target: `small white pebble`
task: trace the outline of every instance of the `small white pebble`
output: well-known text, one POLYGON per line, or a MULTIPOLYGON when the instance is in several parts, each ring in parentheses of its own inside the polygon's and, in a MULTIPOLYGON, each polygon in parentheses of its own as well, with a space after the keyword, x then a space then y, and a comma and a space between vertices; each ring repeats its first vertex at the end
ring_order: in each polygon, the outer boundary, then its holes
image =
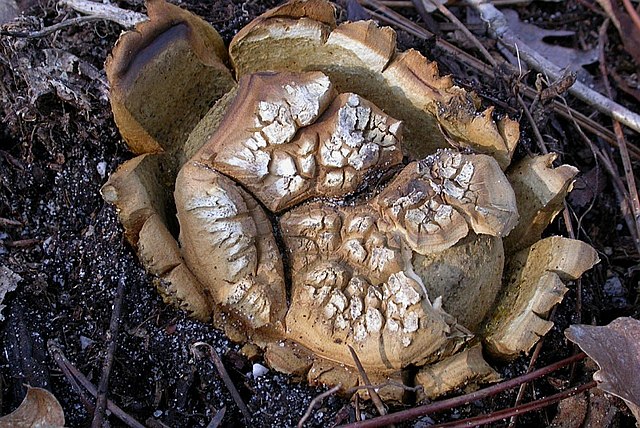
POLYGON ((270 370, 264 366, 260 364, 255 363, 254 365, 253 363, 253 378, 255 379, 264 375, 270 370))
POLYGON ((161 416, 164 413, 160 410, 156 410, 155 412, 154 410, 153 416, 157 418, 161 416))
POLYGON ((103 178, 106 176, 106 172, 107 164, 105 161, 100 161, 96 166, 97 171, 101 178, 103 178))

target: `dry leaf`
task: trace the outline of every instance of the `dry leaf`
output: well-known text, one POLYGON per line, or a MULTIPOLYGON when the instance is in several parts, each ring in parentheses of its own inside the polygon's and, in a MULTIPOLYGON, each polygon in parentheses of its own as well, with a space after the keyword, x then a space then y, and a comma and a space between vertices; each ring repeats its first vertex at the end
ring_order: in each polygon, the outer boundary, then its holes
POLYGON ((49 428, 64 427, 65 421, 64 414, 61 406, 55 396, 45 389, 29 386, 25 398, 17 409, 13 412, 0 418, 0 428, 49 428))
POLYGON ((640 364, 640 321, 627 317, 623 317, 615 320, 607 326, 600 327, 585 325, 574 325, 565 330, 565 334, 568 339, 575 343, 591 358, 599 365, 600 369, 593 376, 601 389, 609 393, 622 398, 629 407, 636 418, 640 422, 640 364))
POLYGON ((582 51, 557 45, 553 45, 545 42, 545 38, 552 37, 556 38, 563 37, 572 37, 576 33, 572 31, 550 30, 545 29, 521 21, 516 11, 508 9, 503 11, 509 27, 523 42, 562 69, 568 69, 574 71, 583 81, 590 75, 581 67, 596 62, 598 58, 596 49, 592 49, 587 51, 582 51))
POLYGON ((5 305, 2 304, 4 298, 7 293, 15 290, 19 282, 22 278, 17 274, 12 271, 4 265, 0 265, 0 321, 4 321, 4 317, 1 312, 5 305))

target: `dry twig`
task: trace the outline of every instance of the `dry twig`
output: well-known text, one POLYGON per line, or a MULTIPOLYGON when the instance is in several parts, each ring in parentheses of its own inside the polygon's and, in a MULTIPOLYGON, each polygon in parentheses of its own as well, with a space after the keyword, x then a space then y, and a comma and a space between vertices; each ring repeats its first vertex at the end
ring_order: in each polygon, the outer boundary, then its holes
POLYGON ((436 425, 432 428, 469 428, 492 423, 515 415, 519 415, 544 408, 550 405, 575 395, 593 388, 598 385, 594 380, 587 383, 576 387, 570 388, 566 390, 548 397, 541 399, 522 405, 487 414, 461 420, 436 425))
MULTIPOLYGON (((371 386, 371 383, 354 349, 349 345, 348 346, 349 350, 355 363, 360 376, 363 382, 367 386, 371 386)), ((380 415, 384 415, 387 413, 385 407, 375 389, 376 388, 372 388, 367 390, 377 410, 380 415)))
POLYGON ((343 385, 339 382, 337 385, 330 389, 320 394, 313 399, 310 403, 305 413, 299 421, 297 425, 298 428, 302 428, 305 422, 307 421, 316 405, 317 405, 325 398, 334 394, 338 392, 343 385))
POLYGON ((64 20, 60 22, 36 31, 15 31, 0 29, 0 35, 3 36, 23 38, 42 38, 62 29, 87 23, 99 20, 104 20, 104 18, 99 16, 83 16, 64 20))
POLYGON ((210 345, 204 342, 196 342, 191 347, 192 353, 198 356, 198 352, 197 348, 202 346, 206 348, 209 352, 210 359, 214 364, 227 389, 228 389, 239 408, 247 425, 251 423, 252 416, 230 377, 216 350, 210 345))
POLYGON ((138 23, 148 19, 148 17, 144 14, 120 8, 109 3, 105 3, 87 0, 61 0, 60 3, 69 7, 80 13, 87 15, 96 19, 103 19, 117 23, 125 28, 132 28, 138 23))
MULTIPOLYGON (((627 142, 619 122, 614 119, 613 125, 623 165, 629 198, 627 202, 633 214, 634 223, 634 227, 630 228, 630 232, 640 255, 640 200, 632 166, 629 154, 627 142)), ((609 19, 606 19, 600 28, 598 49, 599 55, 599 65, 605 87, 609 97, 612 97, 612 92, 608 77, 604 52, 604 47, 606 43, 606 33, 609 23, 609 19)))
POLYGON ((108 335, 107 355, 104 360, 100 380, 98 386, 96 404, 92 424, 92 428, 102 428, 105 412, 107 405, 107 396, 110 373, 112 366, 117 342, 116 339, 118 334, 119 328, 121 311, 125 292, 126 282, 126 277, 122 275, 119 279, 113 306, 108 335))
MULTIPOLYGON (((74 366, 67 359, 58 345, 53 340, 49 340, 48 347, 50 353, 56 362, 72 385, 82 385, 93 397, 97 397, 97 388, 74 366)), ((132 428, 146 428, 142 424, 137 421, 112 402, 111 400, 107 400, 107 409, 119 419, 128 426, 132 428)))
POLYGON ((378 417, 365 421, 344 425, 343 428, 381 427, 393 423, 398 423, 413 419, 430 414, 467 404, 471 402, 495 395, 526 382, 539 378, 563 367, 585 358, 586 356, 583 352, 570 357, 529 373, 468 394, 424 405, 378 417))
MULTIPOLYGON (((374 17, 384 23, 395 26, 410 34, 423 39, 433 39, 435 35, 387 7, 378 0, 358 0, 362 5, 368 7, 368 12, 374 17)), ((585 115, 557 101, 552 101, 550 107, 557 113, 566 119, 575 120, 585 129, 601 138, 611 145, 616 147, 616 141, 613 133, 585 115)), ((435 43, 437 47, 449 55, 463 62, 489 78, 496 78, 493 68, 462 50, 440 38, 436 38, 435 43)), ((518 85, 520 93, 533 100, 537 95, 537 91, 519 81, 518 85)), ((635 159, 640 159, 640 149, 631 145, 630 152, 635 159)))

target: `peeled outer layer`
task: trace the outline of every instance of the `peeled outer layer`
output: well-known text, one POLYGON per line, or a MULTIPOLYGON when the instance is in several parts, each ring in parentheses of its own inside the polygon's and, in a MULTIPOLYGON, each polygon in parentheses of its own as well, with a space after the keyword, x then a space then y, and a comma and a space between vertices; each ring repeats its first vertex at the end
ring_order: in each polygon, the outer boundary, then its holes
POLYGON ((370 102, 354 94, 336 94, 328 77, 320 72, 304 73, 257 73, 240 79, 238 91, 218 129, 206 142, 196 157, 239 183, 274 213, 313 197, 339 197, 354 192, 363 186, 368 175, 400 163, 403 159, 400 145, 401 123, 385 114, 370 102))
POLYGON ((402 118, 406 125, 406 147, 413 156, 419 158, 449 145, 439 126, 458 143, 494 157, 503 169, 508 166, 519 136, 518 122, 505 118, 495 122, 492 118, 492 108, 479 112, 477 103, 469 93, 454 85, 450 77, 439 77, 436 63, 427 61, 418 51, 396 52, 396 33, 388 27, 380 28, 370 21, 358 21, 337 26, 326 18, 333 10, 333 6, 326 0, 294 0, 259 17, 249 24, 232 39, 229 51, 238 77, 261 70, 296 71, 321 70, 329 76, 339 92, 351 92, 365 96, 391 116, 402 118))
POLYGON ((180 240, 183 256, 188 266, 217 304, 230 311, 253 329, 264 328, 274 330, 279 329, 286 310, 286 299, 282 261, 274 239, 270 222, 254 198, 228 178, 203 164, 191 161, 182 168, 176 180, 175 198, 180 229, 180 240))
POLYGON ((165 151, 173 152, 181 147, 191 130, 218 98, 230 90, 235 83, 232 74, 224 64, 227 54, 223 41, 213 27, 192 13, 160 0, 148 0, 147 5, 150 20, 137 25, 135 30, 123 34, 105 64, 108 79, 110 83, 110 99, 115 121, 122 135, 133 152, 138 154, 165 151))
POLYGON ((505 276, 505 287, 495 311, 490 317, 484 333, 487 350, 496 357, 507 359, 514 359, 523 352, 528 352, 552 327, 554 323, 545 319, 552 307, 561 301, 567 290, 564 281, 577 279, 599 261, 596 251, 589 245, 581 241, 555 236, 544 239, 517 253, 508 260, 505 276))
POLYGON ((209 320, 215 311, 211 300, 205 293, 202 286, 185 266, 176 241, 167 228, 171 193, 168 186, 164 184, 165 179, 172 179, 166 171, 170 162, 165 154, 149 154, 139 156, 124 163, 109 179, 101 190, 104 199, 117 206, 119 218, 125 229, 126 238, 138 251, 139 258, 147 271, 154 276, 156 284, 165 302, 172 304, 185 310, 198 319, 205 321, 209 320))
POLYGON ((424 387, 418 396, 418 400, 433 399, 459 388, 471 385, 482 383, 496 382, 501 379, 500 375, 492 368, 487 364, 482 355, 482 349, 480 345, 475 345, 437 363, 420 369, 415 379, 417 385, 424 387))
POLYGON ((544 230, 564 207, 565 197, 572 188, 573 180, 578 171, 575 167, 565 164, 555 168, 551 165, 558 155, 551 153, 546 155, 524 158, 508 170, 507 175, 516 195, 520 217, 518 224, 505 240, 505 248, 508 254, 513 253, 526 247, 539 240, 544 230))
POLYGON ((154 214, 159 215, 166 224, 167 218, 166 214, 171 202, 171 189, 163 184, 166 179, 173 179, 166 174, 167 164, 170 160, 163 154, 149 154, 139 156, 125 162, 110 176, 107 182, 101 189, 101 193, 105 201, 115 205, 117 209, 119 219, 125 230, 125 236, 131 245, 137 248, 140 230, 148 218, 154 214))

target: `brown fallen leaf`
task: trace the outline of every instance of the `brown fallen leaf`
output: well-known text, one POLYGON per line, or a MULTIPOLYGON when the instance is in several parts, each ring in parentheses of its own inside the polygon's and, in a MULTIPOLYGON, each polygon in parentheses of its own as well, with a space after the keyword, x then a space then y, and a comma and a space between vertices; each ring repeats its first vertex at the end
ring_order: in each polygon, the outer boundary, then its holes
POLYGON ((51 428, 64 427, 65 423, 64 413, 60 404, 53 394, 44 389, 35 387, 28 387, 27 393, 24 399, 18 408, 13 412, 0 418, 0 428, 51 428))
POLYGON ((564 332, 568 339, 575 343, 591 358, 597 363, 600 368, 593 376, 600 389, 623 399, 640 424, 640 372, 638 368, 640 364, 640 321, 627 317, 622 317, 615 320, 607 326, 572 325, 564 332))

